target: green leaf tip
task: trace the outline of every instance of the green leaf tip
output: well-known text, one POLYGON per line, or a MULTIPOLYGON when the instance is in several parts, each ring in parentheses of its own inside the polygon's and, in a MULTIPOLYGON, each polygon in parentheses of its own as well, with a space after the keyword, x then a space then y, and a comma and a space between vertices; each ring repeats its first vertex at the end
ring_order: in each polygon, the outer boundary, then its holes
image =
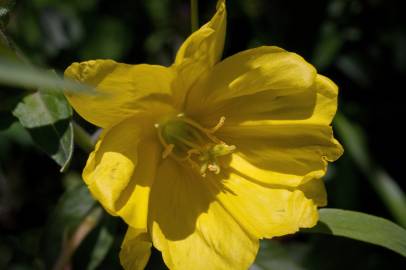
POLYGON ((345 237, 362 241, 384 247, 398 253, 405 257, 406 257, 406 230, 398 225, 386 219, 379 217, 359 212, 339 209, 333 209, 325 208, 319 210, 320 217, 319 222, 315 227, 302 230, 303 232, 312 233, 317 233, 333 235, 345 237))

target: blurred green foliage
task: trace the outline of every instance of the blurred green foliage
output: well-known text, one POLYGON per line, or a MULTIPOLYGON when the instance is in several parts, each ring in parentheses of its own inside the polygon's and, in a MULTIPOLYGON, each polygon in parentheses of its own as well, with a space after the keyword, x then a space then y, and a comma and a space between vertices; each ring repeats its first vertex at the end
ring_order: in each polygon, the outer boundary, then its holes
MULTIPOLYGON (((248 48, 263 45, 276 45, 298 53, 314 64, 320 72, 332 78, 340 87, 340 105, 341 117, 336 121, 337 132, 346 149, 346 154, 330 168, 326 181, 329 197, 329 206, 360 211, 384 217, 405 225, 404 201, 403 160, 401 148, 404 133, 398 131, 403 122, 401 118, 406 113, 401 98, 406 70, 406 22, 401 1, 367 0, 284 1, 280 0, 227 0, 229 15, 225 57, 248 48)), ((68 174, 60 174, 58 166, 45 153, 58 155, 55 159, 61 166, 68 162, 73 145, 71 138, 71 114, 60 100, 52 106, 53 102, 61 98, 56 94, 0 86, 0 269, 51 269, 58 259, 62 247, 79 226, 87 226, 89 213, 95 223, 71 258, 72 269, 120 269, 118 254, 126 226, 119 220, 97 212, 98 207, 88 193, 79 176, 87 157, 87 152, 79 148, 75 150, 68 174), (43 128, 56 125, 52 130, 67 136, 62 143, 57 140, 52 150, 41 151, 33 129, 53 136, 43 128), (45 114, 48 120, 32 127, 38 114, 45 114), (36 116, 25 113, 26 105, 37 108, 36 116), (52 100, 45 106, 36 106, 43 98, 52 100)), ((180 44, 190 32, 189 0, 150 0, 124 1, 92 0, 0 0, 0 53, 23 63, 31 63, 44 69, 51 68, 62 71, 73 62, 99 58, 108 58, 128 63, 170 64, 180 44), (6 47, 11 47, 17 54, 6 52, 6 47)), ((405 259, 391 251, 352 240, 319 235, 301 234, 262 242, 256 263, 251 269, 289 270, 382 269, 404 269, 405 259)), ((204 23, 211 15, 215 4, 214 0, 199 2, 200 24, 204 23)), ((166 269, 158 252, 154 249, 148 269, 166 269)), ((97 131, 74 114, 74 119, 92 133, 97 131)), ((42 78, 43 72, 39 72, 33 77, 42 78)))

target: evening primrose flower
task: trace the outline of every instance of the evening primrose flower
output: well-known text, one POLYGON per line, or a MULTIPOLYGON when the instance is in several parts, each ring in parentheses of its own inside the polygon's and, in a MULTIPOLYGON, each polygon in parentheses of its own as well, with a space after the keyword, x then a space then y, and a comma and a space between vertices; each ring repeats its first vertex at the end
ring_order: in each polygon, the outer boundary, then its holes
POLYGON ((80 115, 103 130, 94 150, 90 155, 82 175, 92 194, 110 214, 120 216, 129 226, 120 255, 121 262, 126 270, 143 269, 148 261, 152 245, 161 251, 166 265, 171 269, 247 269, 253 262, 257 253, 259 239, 285 235, 316 225, 318 218, 317 206, 326 205, 326 195, 322 179, 326 172, 327 162, 336 160, 342 153, 342 148, 333 137, 331 122, 337 108, 337 86, 327 78, 318 74, 314 68, 301 57, 277 47, 261 47, 244 51, 220 61, 224 44, 226 25, 225 1, 219 1, 214 17, 185 41, 180 48, 171 67, 144 64, 136 65, 121 64, 111 60, 96 60, 72 64, 65 72, 66 77, 95 86, 100 95, 68 93, 69 102, 80 115))

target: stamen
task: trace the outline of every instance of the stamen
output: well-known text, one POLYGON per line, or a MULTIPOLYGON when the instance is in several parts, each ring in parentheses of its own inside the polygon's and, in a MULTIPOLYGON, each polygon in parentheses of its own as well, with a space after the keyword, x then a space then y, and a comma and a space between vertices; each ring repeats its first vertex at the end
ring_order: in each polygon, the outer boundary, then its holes
POLYGON ((215 174, 219 174, 220 172, 220 167, 216 164, 209 164, 208 166, 208 170, 215 173, 215 174))
POLYGON ((188 157, 189 157, 193 154, 200 154, 200 151, 197 149, 191 149, 186 153, 188 153, 188 157))
POLYGON ((175 154, 174 156, 175 158, 180 161, 189 161, 187 160, 191 159, 192 154, 197 154, 198 156, 201 152, 199 150, 195 149, 191 149, 187 151, 187 155, 186 156, 181 158, 176 156, 175 154))
POLYGON ((161 123, 155 123, 153 127, 157 128, 159 139, 164 148, 162 155, 163 160, 169 156, 180 162, 186 162, 190 164, 190 166, 198 171, 202 177, 206 176, 208 171, 218 175, 221 169, 220 165, 221 159, 218 159, 219 157, 231 154, 235 149, 235 145, 228 145, 220 140, 213 134, 223 126, 226 118, 222 116, 214 127, 210 128, 203 127, 198 123, 187 117, 182 113, 176 115, 176 119, 171 119, 161 123))
POLYGON ((204 132, 205 131, 207 136, 214 142, 218 144, 225 144, 224 142, 220 140, 216 137, 211 134, 215 133, 218 130, 224 125, 226 119, 223 115, 222 117, 220 117, 219 121, 214 127, 207 129, 208 128, 203 128, 204 132))
POLYGON ((208 166, 208 164, 207 163, 203 163, 200 167, 199 174, 200 172, 200 174, 203 178, 206 177, 207 174, 206 173, 208 166))
POLYGON ((172 152, 174 148, 174 144, 168 144, 170 145, 166 145, 164 150, 162 154, 162 158, 164 159, 168 157, 172 152))
POLYGON ((223 115, 221 118, 220 116, 219 122, 212 128, 211 128, 207 130, 211 133, 214 133, 224 125, 226 119, 223 115))

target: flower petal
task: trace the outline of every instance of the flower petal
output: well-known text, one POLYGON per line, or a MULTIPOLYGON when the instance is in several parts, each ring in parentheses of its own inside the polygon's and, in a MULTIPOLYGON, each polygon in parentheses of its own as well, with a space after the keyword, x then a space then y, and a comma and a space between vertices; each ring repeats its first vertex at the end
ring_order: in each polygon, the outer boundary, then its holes
POLYGON ((67 98, 76 111, 86 120, 98 126, 105 128, 109 127, 140 110, 145 110, 140 103, 152 97, 161 100, 169 99, 170 88, 174 75, 171 69, 162 66, 141 64, 142 65, 130 65, 118 63, 112 60, 92 60, 80 63, 74 63, 66 69, 65 76, 78 81, 95 87, 98 93, 93 95, 74 93, 66 93, 67 98))
POLYGON ((198 174, 180 165, 172 160, 166 159, 160 168, 151 195, 151 229, 154 246, 161 251, 165 262, 170 269, 247 269, 253 262, 258 249, 258 240, 244 230, 215 199, 215 193, 219 190, 209 190, 206 179, 201 178, 198 174))
POLYGON ((275 94, 275 91, 265 91, 246 96, 234 98, 219 103, 200 117, 200 122, 204 125, 210 126, 215 124, 221 116, 225 116, 227 119, 224 126, 256 126, 263 125, 267 126, 274 125, 298 125, 296 126, 315 125, 326 126, 330 124, 337 110, 337 103, 338 87, 329 79, 323 75, 317 74, 311 87, 295 92, 291 92, 287 91, 275 94))
POLYGON ((312 171, 306 174, 302 175, 286 172, 282 172, 275 170, 270 170, 265 167, 260 166, 254 162, 250 163, 244 155, 235 153, 237 154, 233 154, 230 163, 227 165, 232 168, 237 172, 244 174, 244 176, 252 181, 262 185, 266 185, 270 187, 289 188, 297 187, 303 183, 307 181, 316 177, 321 177, 324 175, 324 171, 320 170, 312 171))
POLYGON ((296 232, 299 228, 306 227, 312 227, 317 223, 318 217, 317 207, 311 199, 306 198, 303 192, 299 190, 290 190, 283 188, 272 188, 254 183, 241 174, 233 171, 228 171, 217 177, 211 179, 212 186, 221 186, 224 191, 218 193, 217 198, 233 217, 249 232, 257 238, 271 238, 275 236, 280 236, 296 232))
POLYGON ((83 177, 90 190, 93 195, 103 206, 110 214, 120 216, 131 226, 137 229, 146 231, 150 189, 155 176, 157 164, 160 159, 160 146, 158 142, 153 140, 154 132, 153 122, 144 115, 127 119, 107 131, 97 144, 95 151, 91 153, 83 173, 83 177))
POLYGON ((305 196, 313 201, 317 206, 322 207, 327 205, 327 195, 325 187, 324 182, 321 178, 314 178, 297 187, 305 194, 305 196))
POLYGON ((314 110, 311 117, 305 120, 306 124, 320 124, 329 125, 332 121, 336 113, 337 107, 338 86, 332 81, 328 78, 322 75, 318 74, 316 78, 315 82, 313 86, 317 94, 316 102, 314 110))
POLYGON ((261 125, 296 125, 300 126, 307 125, 317 125, 326 126, 331 124, 337 109, 338 86, 324 75, 317 74, 311 87, 302 91, 296 93, 283 95, 273 96, 268 92, 261 93, 245 97, 244 103, 242 99, 230 100, 227 107, 222 109, 228 109, 228 122, 225 124, 232 124, 236 122, 248 126, 252 125, 256 126, 261 125))
POLYGON ((312 200, 318 206, 325 206, 327 203, 327 196, 323 180, 321 178, 326 173, 322 170, 312 171, 304 176, 285 173, 280 173, 273 171, 264 169, 256 166, 237 154, 233 154, 229 165, 229 169, 238 175, 242 176, 246 179, 261 186, 275 189, 300 190, 304 193, 305 197, 312 200))
POLYGON ((202 74, 209 71, 221 58, 224 45, 226 29, 226 17, 225 0, 219 0, 217 6, 217 10, 212 19, 198 30, 191 34, 181 46, 177 54, 173 67, 178 73, 173 85, 173 93, 177 108, 183 106, 184 99, 190 88, 202 74))
MULTIPOLYGON (((300 92, 274 96, 271 90, 255 94, 242 98, 230 99, 228 104, 223 109, 216 112, 206 125, 213 125, 215 119, 225 115, 227 119, 223 127, 217 132, 217 136, 222 140, 237 147, 238 155, 234 155, 230 165, 247 176, 255 179, 263 184, 290 186, 304 185, 309 180, 320 178, 325 174, 327 167, 327 161, 334 161, 342 154, 343 150, 340 144, 334 139, 332 130, 329 126, 334 115, 337 105, 337 86, 324 76, 317 75, 315 81, 311 87, 300 92)), ((318 204, 324 204, 326 200, 321 192, 318 204)))
POLYGON ((320 178, 325 174, 327 167, 327 161, 335 161, 343 152, 342 148, 333 137, 332 129, 328 126, 322 126, 310 125, 306 126, 286 125, 262 125, 254 126, 225 127, 219 133, 219 137, 228 144, 235 145, 239 156, 233 157, 230 166, 249 177, 254 178, 264 184, 275 184, 287 186, 296 186, 304 183, 314 178, 320 178))
POLYGON ((149 235, 146 233, 141 233, 137 230, 130 227, 128 229, 121 247, 120 256, 120 261, 125 270, 143 270, 147 264, 151 253, 151 249, 152 245, 149 235))
POLYGON ((215 14, 211 20, 189 36, 179 49, 176 56, 175 65, 183 64, 182 62, 191 60, 205 65, 209 68, 215 65, 220 60, 224 46, 226 27, 226 15, 225 2, 224 0, 220 0, 217 5, 217 9, 215 14))
POLYGON ((217 64, 209 74, 200 80, 192 90, 189 96, 188 102, 191 106, 187 108, 189 114, 194 115, 204 112, 211 111, 221 104, 221 101, 225 101, 232 98, 243 97, 265 91, 270 91, 274 96, 281 95, 286 95, 294 92, 298 92, 308 88, 313 84, 316 73, 315 69, 302 58, 296 54, 285 51, 277 47, 261 47, 241 52, 230 57, 217 64))

